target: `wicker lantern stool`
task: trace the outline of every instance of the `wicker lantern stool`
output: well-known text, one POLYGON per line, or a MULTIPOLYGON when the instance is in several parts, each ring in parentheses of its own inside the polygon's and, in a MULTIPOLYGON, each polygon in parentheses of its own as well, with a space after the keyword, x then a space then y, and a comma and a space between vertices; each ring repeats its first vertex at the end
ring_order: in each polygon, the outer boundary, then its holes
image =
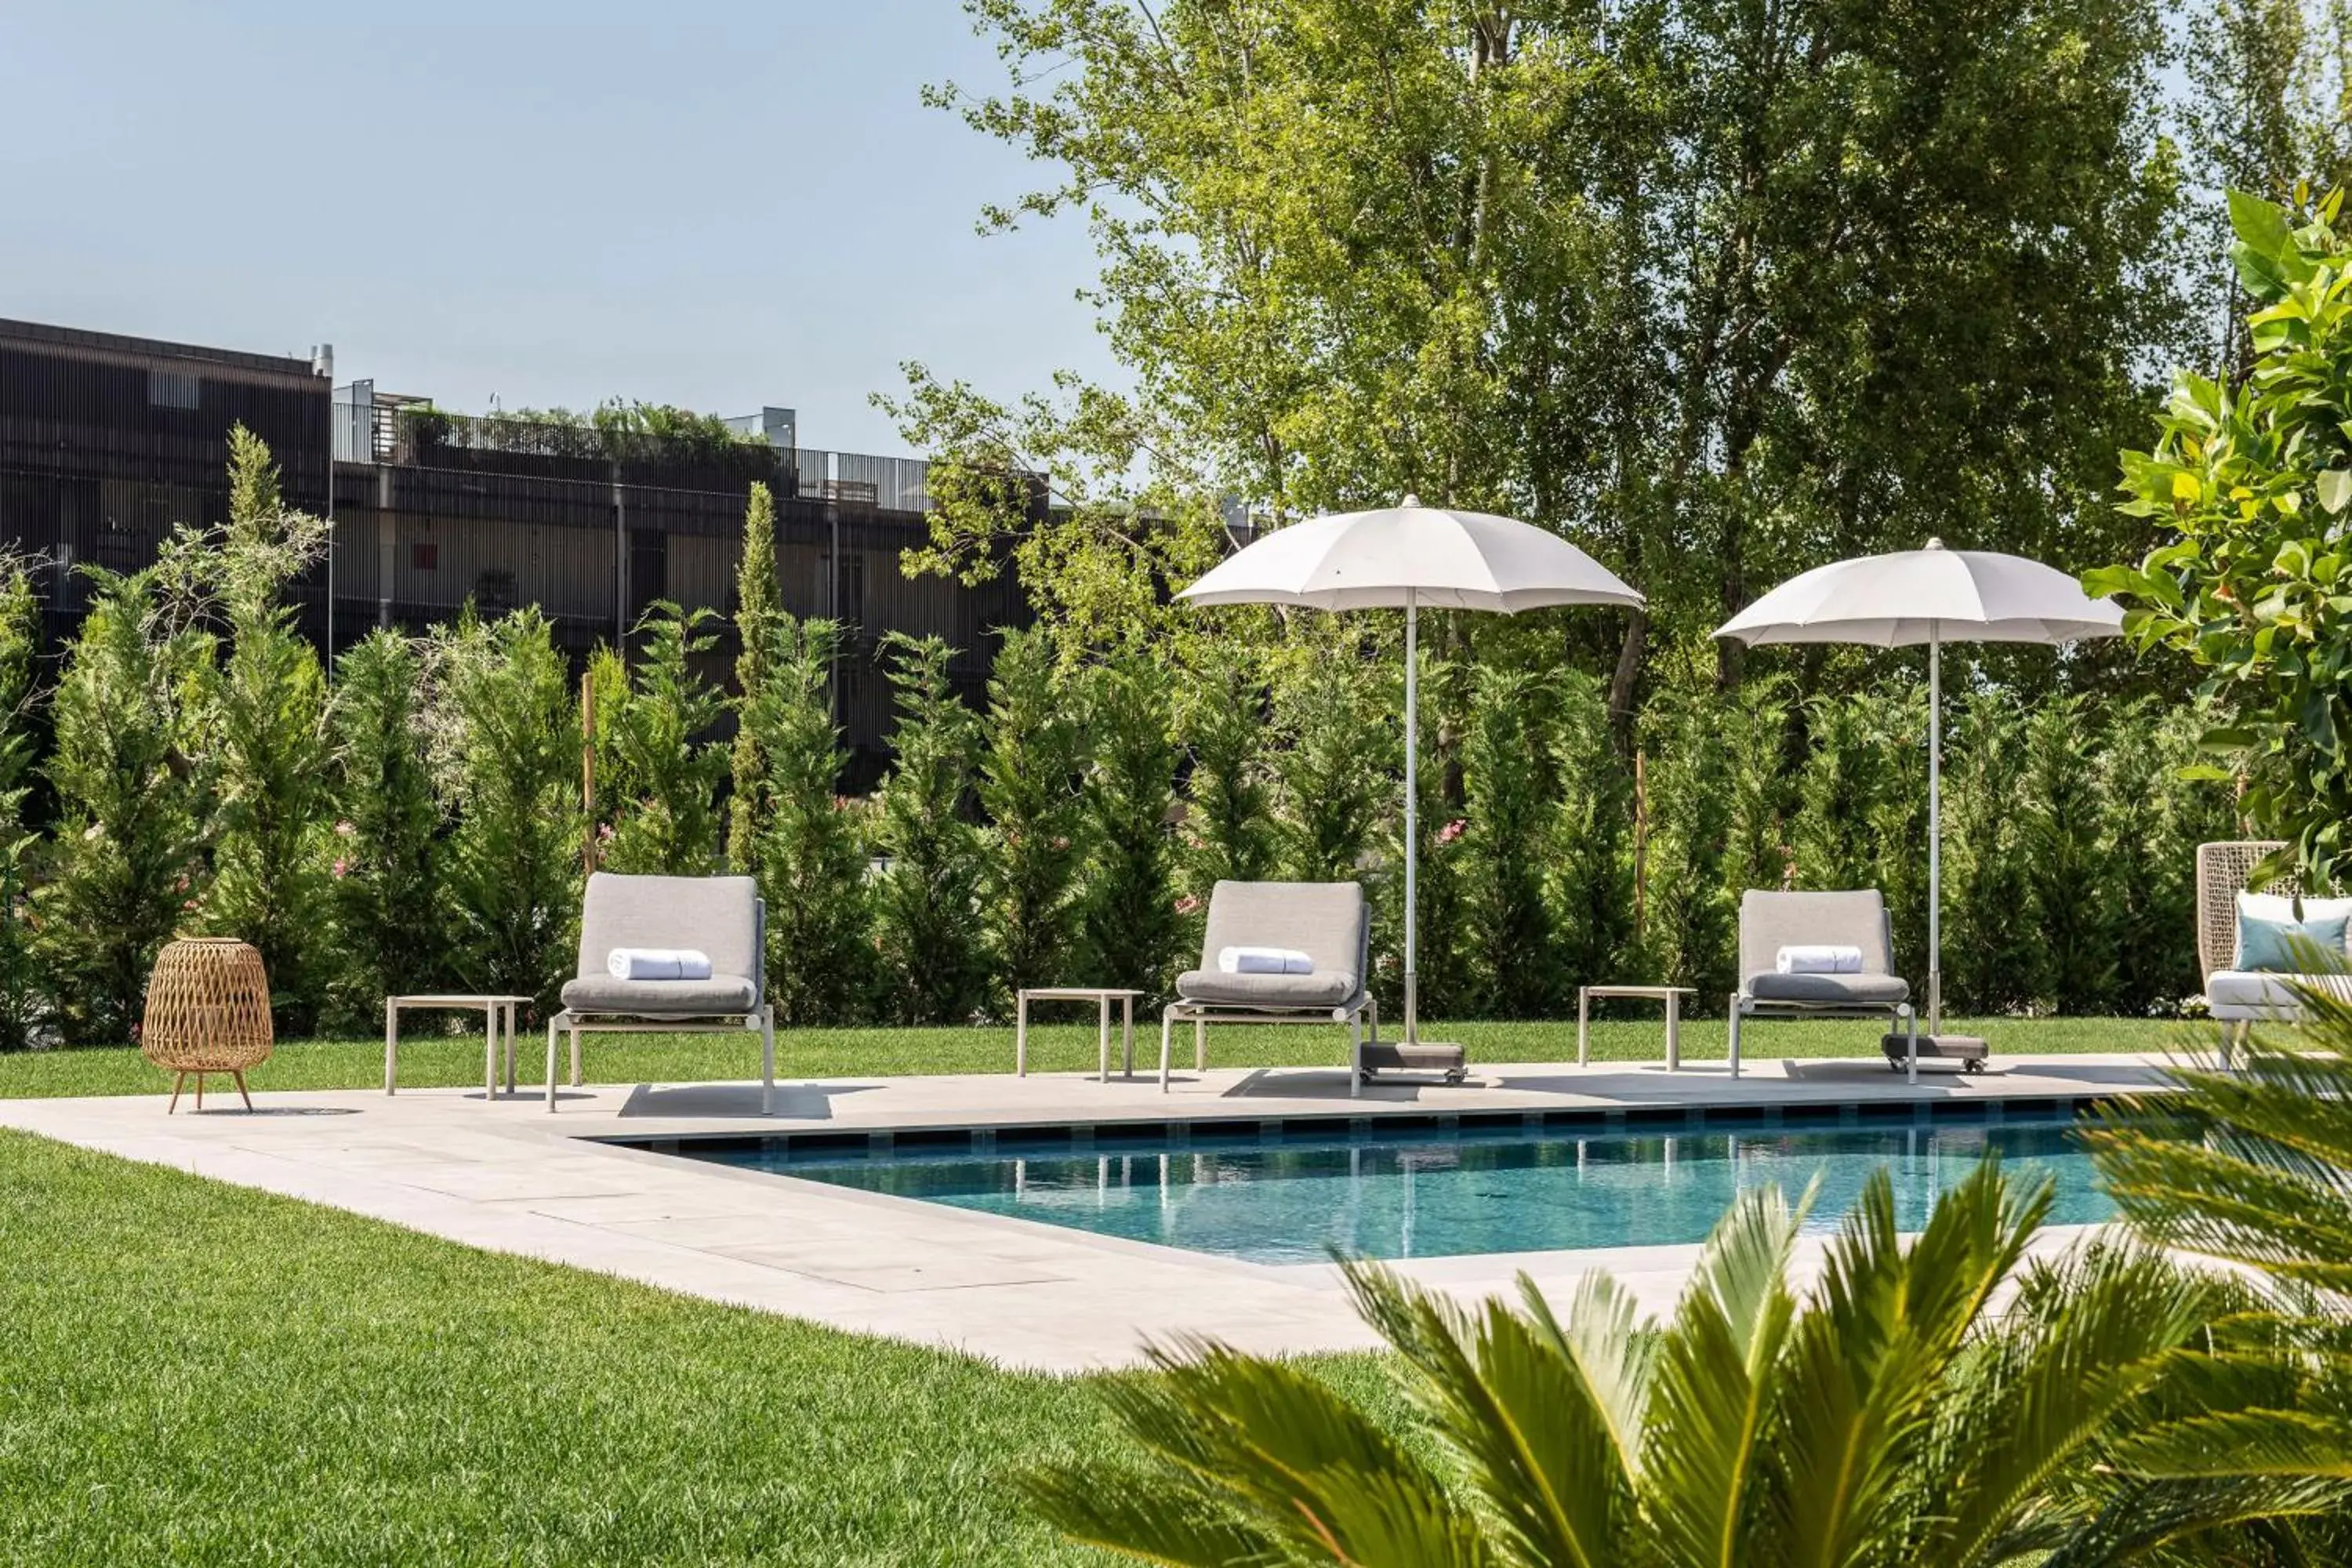
POLYGON ((231 938, 196 938, 173 941, 159 954, 150 981, 141 1042, 142 1054, 159 1068, 176 1074, 170 1110, 174 1110, 187 1075, 196 1074, 196 1107, 201 1111, 205 1076, 215 1072, 232 1075, 248 1110, 252 1109, 242 1074, 270 1058, 273 1043, 269 991, 262 957, 253 945, 231 938))

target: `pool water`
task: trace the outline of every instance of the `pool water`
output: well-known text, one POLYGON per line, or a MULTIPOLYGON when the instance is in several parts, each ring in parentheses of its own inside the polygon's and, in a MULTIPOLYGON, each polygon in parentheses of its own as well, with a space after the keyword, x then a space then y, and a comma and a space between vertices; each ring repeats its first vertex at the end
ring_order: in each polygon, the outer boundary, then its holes
POLYGON ((1790 1124, 1728 1130, 1383 1133, 1375 1122, 1357 1136, 1283 1131, 1269 1139, 1135 1140, 1110 1146, 1001 1152, 826 1156, 772 1145, 677 1146, 691 1156, 848 1187, 1267 1264, 1323 1262, 1333 1254, 1389 1259, 1701 1241, 1740 1189, 1777 1183, 1794 1199, 1818 1176, 1822 1183, 1808 1228, 1833 1229, 1876 1169, 1891 1170, 1900 1227, 1917 1230, 1937 1200, 1993 1151, 2014 1175, 2047 1174, 2056 1182, 2053 1224, 2100 1223, 2114 1214, 2074 1132, 2074 1117, 2061 1110, 1989 1122, 1933 1121, 1887 1125, 1790 1124))

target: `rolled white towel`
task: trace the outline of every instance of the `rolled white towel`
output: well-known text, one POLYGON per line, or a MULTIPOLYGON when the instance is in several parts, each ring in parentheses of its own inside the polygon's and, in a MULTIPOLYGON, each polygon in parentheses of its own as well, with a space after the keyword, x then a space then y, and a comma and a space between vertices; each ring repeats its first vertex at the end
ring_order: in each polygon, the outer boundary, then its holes
POLYGON ((1828 974, 1861 973, 1862 970, 1862 952, 1857 946, 1815 944, 1786 946, 1778 949, 1776 963, 1777 972, 1783 974, 1823 973, 1828 974))
POLYGON ((1311 956, 1300 951, 1258 946, 1230 946, 1220 949, 1217 965, 1221 973, 1231 974, 1311 974, 1314 971, 1311 956))
POLYGON ((616 979, 651 981, 709 980, 712 973, 712 965, 708 954, 697 950, 684 950, 622 947, 610 950, 607 961, 608 973, 616 979))

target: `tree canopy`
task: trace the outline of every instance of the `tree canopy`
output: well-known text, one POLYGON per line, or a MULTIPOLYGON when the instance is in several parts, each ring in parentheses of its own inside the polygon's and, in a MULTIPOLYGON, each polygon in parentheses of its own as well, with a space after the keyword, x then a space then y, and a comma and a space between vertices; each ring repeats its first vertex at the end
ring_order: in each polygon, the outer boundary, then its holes
MULTIPOLYGON (((1090 225, 1103 265, 1095 300, 1135 390, 1009 408, 919 367, 899 413, 911 437, 975 475, 1020 460, 1082 495, 1050 560, 1022 562, 1050 613, 1057 588, 1032 572, 1095 572, 1104 556, 1160 563, 1115 518, 1198 519, 1222 497, 1270 521, 1402 495, 1514 513, 1564 531, 1644 586, 1665 637, 1696 637, 1769 581, 1824 558, 1942 537, 2083 565, 2115 553, 2129 527, 2101 502, 2119 444, 2139 413, 2138 361, 2179 328, 2179 159, 2161 134, 2153 0, 1997 0, 1988 8, 1824 1, 1651 0, 1568 7, 1324 0, 968 0, 1009 68, 1001 91, 940 85, 931 98, 1036 162, 1040 184, 982 216, 989 226, 1077 213, 1090 225)), ((971 570, 1009 530, 1032 538, 1035 522, 972 496, 942 512, 942 564, 971 570)), ((1654 635, 1622 616, 1582 623, 1626 710, 1654 635)))

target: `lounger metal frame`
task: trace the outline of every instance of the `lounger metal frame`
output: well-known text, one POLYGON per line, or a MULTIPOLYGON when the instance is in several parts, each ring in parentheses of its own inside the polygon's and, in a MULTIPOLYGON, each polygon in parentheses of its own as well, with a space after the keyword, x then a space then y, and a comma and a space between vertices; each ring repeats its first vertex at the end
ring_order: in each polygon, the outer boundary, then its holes
POLYGON ((1907 1037, 1905 1065, 1908 1082, 1917 1083, 1917 1014, 1912 1003, 1859 1005, 1841 1003, 1820 1003, 1754 997, 1741 992, 1733 992, 1728 1007, 1729 1075, 1736 1079, 1741 1072, 1741 1026, 1744 1017, 1806 1017, 1834 1020, 1886 1019, 1891 1025, 1904 1027, 1907 1037))
POLYGON ((549 1019, 546 1079, 546 1109, 552 1113, 557 1107, 557 1037, 560 1030, 568 1032, 570 1042, 570 1085, 575 1088, 583 1086, 581 1036, 584 1033, 711 1032, 718 1027, 757 1029, 762 1037, 762 1075, 761 1116, 773 1116, 775 1089, 773 1005, 765 1002, 751 1012, 690 1016, 590 1013, 563 1009, 549 1019))
POLYGON ((1369 1075, 1362 1063, 1365 1044, 1378 1045, 1378 1005, 1368 990, 1350 1002, 1333 1007, 1273 1008, 1179 999, 1163 1006, 1160 1074, 1160 1091, 1169 1093, 1172 1026, 1177 1021, 1190 1021, 1194 1028, 1196 1071, 1206 1072, 1205 1027, 1211 1022, 1261 1024, 1346 1024, 1350 1034, 1349 1095, 1356 1099, 1369 1075))

